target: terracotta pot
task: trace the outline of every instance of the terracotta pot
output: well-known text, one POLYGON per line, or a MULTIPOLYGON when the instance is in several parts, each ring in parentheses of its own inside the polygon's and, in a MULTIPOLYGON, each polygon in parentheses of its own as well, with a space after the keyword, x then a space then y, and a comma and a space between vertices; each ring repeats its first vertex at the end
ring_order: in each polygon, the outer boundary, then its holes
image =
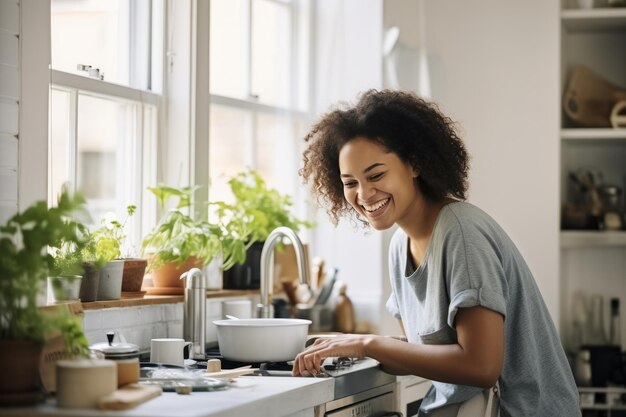
POLYGON ((175 262, 168 262, 153 270, 152 273, 152 278, 154 287, 163 288, 167 288, 184 287, 184 280, 179 279, 181 275, 194 267, 202 268, 201 262, 196 257, 190 257, 180 266, 175 262))
POLYGON ((2 376, 0 376, 0 406, 18 406, 34 404, 40 401, 43 397, 43 391, 40 384, 39 361, 42 350, 42 346, 32 341, 10 341, 2 340, 0 343, 0 369, 2 369, 2 376))
POLYGON ((141 290, 147 264, 147 259, 135 258, 124 260, 124 268, 122 282, 122 291, 127 292, 137 292, 141 290))

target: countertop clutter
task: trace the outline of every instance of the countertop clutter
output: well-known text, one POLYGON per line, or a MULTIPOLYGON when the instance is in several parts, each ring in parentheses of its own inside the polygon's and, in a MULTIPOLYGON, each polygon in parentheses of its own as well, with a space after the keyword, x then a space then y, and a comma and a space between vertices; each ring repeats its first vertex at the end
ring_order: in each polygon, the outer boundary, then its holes
POLYGON ((333 400, 334 378, 311 378, 240 376, 226 389, 207 392, 193 392, 189 395, 181 395, 174 392, 164 392, 159 396, 128 410, 118 411, 91 409, 67 409, 57 408, 55 398, 50 398, 45 403, 34 407, 0 409, 0 415, 13 416, 67 416, 96 417, 114 416, 157 417, 161 416, 200 417, 218 416, 223 417, 248 415, 253 416, 313 416, 313 407, 333 400))

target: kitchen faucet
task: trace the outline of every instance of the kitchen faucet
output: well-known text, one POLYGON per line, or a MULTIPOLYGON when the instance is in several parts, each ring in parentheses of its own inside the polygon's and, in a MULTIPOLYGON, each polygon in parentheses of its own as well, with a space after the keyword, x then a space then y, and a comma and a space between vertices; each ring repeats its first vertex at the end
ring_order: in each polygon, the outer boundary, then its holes
POLYGON ((274 249, 278 242, 284 237, 289 238, 294 246, 299 274, 299 280, 301 284, 309 285, 309 270, 308 261, 304 253, 304 248, 301 241, 295 232, 291 229, 287 227, 278 227, 271 232, 265 241, 261 254, 260 291, 261 302, 257 306, 257 317, 264 318, 272 318, 274 315, 272 301, 273 285, 274 249))
POLYGON ((189 358, 194 359, 205 359, 206 331, 206 283, 205 276, 199 268, 193 268, 181 275, 180 279, 185 279, 184 305, 183 326, 183 337, 185 341, 192 342, 189 358))

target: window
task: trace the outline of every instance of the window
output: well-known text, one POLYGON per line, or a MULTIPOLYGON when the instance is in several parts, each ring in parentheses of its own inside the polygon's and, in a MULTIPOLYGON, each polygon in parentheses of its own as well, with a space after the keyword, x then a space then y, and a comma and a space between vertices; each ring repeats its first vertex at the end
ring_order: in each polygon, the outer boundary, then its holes
MULTIPOLYGON (((51 0, 52 81, 50 99, 49 146, 49 202, 54 202, 63 183, 68 182, 86 196, 88 208, 94 220, 99 220, 105 213, 113 212, 123 219, 126 206, 132 204, 143 207, 144 186, 154 182, 156 175, 155 159, 157 122, 160 112, 163 45, 163 5, 161 0, 51 0)), ((139 211, 132 225, 131 240, 137 241, 148 220, 139 211)))
MULTIPOLYGON (((211 178, 210 200, 228 200, 229 193, 225 179, 248 167, 256 169, 270 186, 296 197, 301 193, 297 172, 300 164, 304 133, 309 120, 309 69, 311 0, 211 0, 210 45, 210 115, 209 150, 209 174, 211 178)), ((296 207, 297 211, 304 212, 305 207, 296 207)), ((305 198, 294 198, 295 203, 305 198)))

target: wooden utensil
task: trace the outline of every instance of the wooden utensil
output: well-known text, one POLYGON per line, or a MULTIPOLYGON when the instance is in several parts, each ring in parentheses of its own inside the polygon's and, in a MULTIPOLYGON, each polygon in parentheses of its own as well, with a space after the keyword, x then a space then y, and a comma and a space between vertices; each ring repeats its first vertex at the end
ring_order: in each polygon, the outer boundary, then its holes
POLYGON ((298 299, 296 293, 296 289, 294 288, 293 281, 286 279, 281 280, 283 289, 287 296, 290 306, 289 305, 291 317, 295 317, 295 307, 298 303, 298 299))
POLYGON ((207 377, 222 379, 220 378, 232 378, 245 375, 253 374, 254 372, 259 370, 259 368, 252 368, 249 365, 244 367, 228 370, 222 370, 218 372, 208 372, 203 375, 207 377))

